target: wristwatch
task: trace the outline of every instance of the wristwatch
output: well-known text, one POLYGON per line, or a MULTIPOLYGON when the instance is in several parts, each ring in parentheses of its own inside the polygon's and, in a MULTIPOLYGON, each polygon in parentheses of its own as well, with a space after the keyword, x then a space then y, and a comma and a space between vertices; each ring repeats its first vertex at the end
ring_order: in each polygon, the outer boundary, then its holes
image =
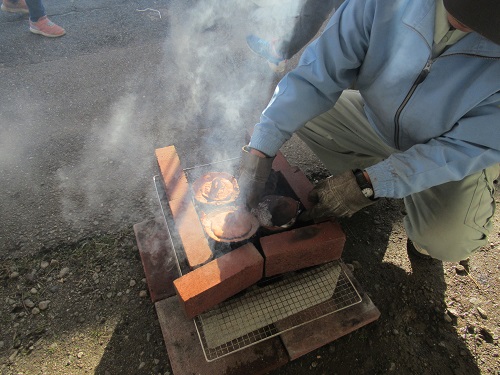
POLYGON ((374 192, 372 184, 367 180, 362 170, 358 169, 357 169, 353 171, 353 172, 356 179, 357 183, 361 190, 364 196, 369 199, 374 200, 374 192))

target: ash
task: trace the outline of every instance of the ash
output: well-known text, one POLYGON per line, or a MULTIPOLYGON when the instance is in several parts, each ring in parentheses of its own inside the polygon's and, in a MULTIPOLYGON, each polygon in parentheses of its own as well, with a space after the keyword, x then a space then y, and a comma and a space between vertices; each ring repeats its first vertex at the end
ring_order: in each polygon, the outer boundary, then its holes
POLYGON ((261 226, 271 226, 273 225, 271 212, 269 210, 269 205, 264 202, 260 202, 257 207, 252 209, 251 212, 258 220, 261 226))

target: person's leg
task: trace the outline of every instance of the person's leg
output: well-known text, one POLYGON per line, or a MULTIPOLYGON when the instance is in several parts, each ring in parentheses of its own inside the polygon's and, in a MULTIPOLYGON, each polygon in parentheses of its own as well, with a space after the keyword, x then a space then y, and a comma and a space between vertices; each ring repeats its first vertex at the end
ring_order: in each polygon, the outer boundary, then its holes
POLYGON ((340 6, 345 0, 300 0, 305 3, 300 7, 300 12, 298 16, 294 18, 294 23, 289 32, 284 35, 280 35, 277 39, 270 41, 263 39, 256 35, 247 35, 246 40, 247 44, 251 50, 261 57, 267 60, 271 68, 278 72, 283 72, 286 66, 286 62, 302 49, 308 43, 314 38, 326 19, 336 7, 340 6))
POLYGON ((1 5, 0 8, 2 11, 13 13, 22 13, 26 14, 30 12, 29 11, 26 3, 25 0, 3 0, 1 5))
POLYGON ((283 40, 276 48, 277 53, 281 55, 285 59, 290 59, 315 37, 321 27, 334 8, 342 4, 344 0, 306 0, 291 32, 288 36, 283 37, 283 40))
MULTIPOLYGON (((403 220, 408 236, 418 248, 426 250, 432 257, 446 261, 456 261, 465 259, 478 248, 487 243, 487 237, 491 228, 495 206, 493 181, 499 176, 500 166, 498 164, 467 177, 461 181, 451 182, 437 186, 404 198, 407 214, 403 220)), ((393 153, 398 151, 387 146, 373 130, 364 113, 362 99, 357 91, 347 90, 341 96, 333 109, 311 120, 297 134, 319 158, 332 174, 337 175, 349 169, 363 168, 374 164, 384 159, 393 153)))
POLYGON ((345 90, 332 109, 308 122, 297 134, 318 157, 332 174, 337 175, 349 169, 366 168, 386 158, 391 154, 398 151, 386 145, 375 132, 367 119, 363 109, 363 101, 358 91, 345 90))
POLYGON ((408 236, 419 248, 424 249, 434 258, 446 261, 459 261, 467 258, 476 250, 487 243, 487 238, 492 226, 492 219, 495 211, 494 186, 494 180, 499 176, 500 166, 497 164, 482 171, 467 177, 460 181, 443 184, 409 196, 404 199, 407 213, 404 219, 404 223, 408 236))
POLYGON ((30 17, 30 30, 32 33, 42 35, 48 37, 59 37, 65 35, 65 30, 61 27, 50 21, 46 15, 42 0, 26 0, 29 9, 30 17))
POLYGON ((42 0, 26 0, 26 3, 28 7, 30 15, 30 21, 35 22, 36 22, 42 17, 46 15, 44 6, 43 5, 42 0))

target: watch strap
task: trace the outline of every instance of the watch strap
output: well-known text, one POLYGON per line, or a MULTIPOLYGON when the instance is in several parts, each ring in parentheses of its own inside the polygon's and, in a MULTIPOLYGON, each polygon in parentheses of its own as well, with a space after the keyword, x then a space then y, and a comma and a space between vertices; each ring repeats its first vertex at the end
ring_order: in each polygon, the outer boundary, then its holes
MULTIPOLYGON (((358 185, 362 191, 365 189, 369 189, 373 192, 373 187, 371 183, 367 180, 362 170, 361 169, 357 169, 353 171, 356 181, 358 185)), ((374 199, 373 196, 369 197, 370 199, 374 199)))

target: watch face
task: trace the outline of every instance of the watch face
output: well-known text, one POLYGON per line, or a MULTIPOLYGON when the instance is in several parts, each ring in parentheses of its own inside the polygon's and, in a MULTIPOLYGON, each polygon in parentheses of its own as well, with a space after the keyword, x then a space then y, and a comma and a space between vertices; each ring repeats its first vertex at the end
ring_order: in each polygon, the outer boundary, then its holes
POLYGON ((373 196, 374 194, 373 189, 369 188, 365 188, 361 190, 363 191, 362 192, 365 197, 369 198, 373 196))

